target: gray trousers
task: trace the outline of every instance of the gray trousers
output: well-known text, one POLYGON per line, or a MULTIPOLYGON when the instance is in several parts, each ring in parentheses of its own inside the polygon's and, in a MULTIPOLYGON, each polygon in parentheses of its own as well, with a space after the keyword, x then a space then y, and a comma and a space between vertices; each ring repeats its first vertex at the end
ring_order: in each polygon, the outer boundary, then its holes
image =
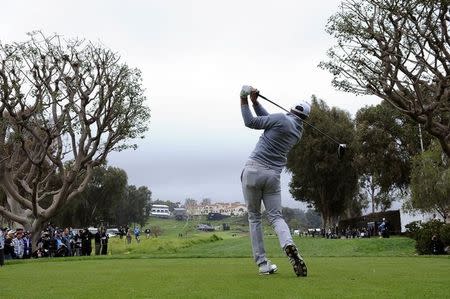
POLYGON ((257 265, 267 261, 263 238, 263 231, 261 219, 261 203, 263 203, 267 213, 268 219, 278 237, 281 248, 289 244, 293 244, 292 236, 288 227, 282 216, 280 185, 280 173, 275 170, 266 167, 254 161, 250 160, 245 166, 241 177, 243 193, 248 211, 248 218, 253 254, 254 259, 257 265))

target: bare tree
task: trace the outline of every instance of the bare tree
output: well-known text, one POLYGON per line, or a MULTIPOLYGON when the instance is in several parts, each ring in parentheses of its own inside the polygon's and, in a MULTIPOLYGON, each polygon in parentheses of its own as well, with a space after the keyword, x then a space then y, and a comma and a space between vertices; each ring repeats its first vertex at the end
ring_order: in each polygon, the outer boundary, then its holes
POLYGON ((152 226, 151 228, 150 226, 150 231, 152 235, 156 238, 159 236, 161 236, 163 232, 162 228, 159 226, 152 226))
POLYGON ((195 215, 197 212, 198 207, 198 203, 195 199, 191 198, 186 198, 184 204, 184 206, 189 216, 190 215, 195 215))
POLYGON ((201 201, 201 205, 203 206, 207 206, 211 205, 212 202, 210 198, 203 198, 201 201))
POLYGON ((73 200, 85 187, 91 177, 93 168, 102 164, 110 152, 137 147, 129 141, 134 138, 142 137, 147 130, 147 123, 150 117, 149 110, 144 104, 145 98, 139 70, 130 68, 119 61, 120 57, 112 51, 82 40, 64 40, 57 35, 46 37, 40 32, 30 33, 30 39, 24 43, 0 44, 0 112, 2 117, 0 123, 0 185, 7 197, 7 204, 0 207, 0 214, 18 223, 33 233, 33 244, 35 244, 42 226, 64 206, 73 200))
POLYGON ((337 44, 327 52, 330 60, 326 62, 322 62, 319 66, 330 71, 334 75, 333 84, 338 89, 359 94, 372 94, 386 100, 403 113, 410 116, 416 122, 423 125, 427 131, 438 139, 445 153, 450 157, 450 40, 448 27, 450 21, 449 0, 345 0, 336 14, 331 17, 327 26, 327 32, 336 38, 337 44))

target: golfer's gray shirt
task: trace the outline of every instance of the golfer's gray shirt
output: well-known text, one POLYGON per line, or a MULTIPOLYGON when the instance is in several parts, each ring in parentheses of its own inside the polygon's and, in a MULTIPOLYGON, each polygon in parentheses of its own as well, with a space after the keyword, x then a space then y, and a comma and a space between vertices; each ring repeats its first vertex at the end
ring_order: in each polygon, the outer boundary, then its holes
POLYGON ((254 129, 265 129, 249 158, 281 173, 281 172, 287 161, 287 155, 291 149, 301 138, 303 130, 303 126, 301 120, 290 114, 277 113, 275 114, 270 114, 259 104, 253 106, 257 117, 253 116, 248 105, 241 105, 241 111, 245 126, 254 129))

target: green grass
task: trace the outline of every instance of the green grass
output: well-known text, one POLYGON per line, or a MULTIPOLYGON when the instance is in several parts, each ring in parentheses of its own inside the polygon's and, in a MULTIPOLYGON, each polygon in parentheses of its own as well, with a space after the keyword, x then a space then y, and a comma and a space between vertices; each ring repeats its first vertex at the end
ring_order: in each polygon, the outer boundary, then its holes
MULTIPOLYGON (((251 249, 250 240, 246 234, 233 237, 226 233, 199 233, 186 238, 163 237, 146 239, 142 237, 140 245, 133 240, 131 245, 125 244, 125 240, 117 238, 110 240, 110 254, 115 256, 120 255, 130 256, 137 255, 149 257, 251 257, 251 249)), ((293 239, 306 257, 316 256, 319 257, 334 257, 344 256, 348 257, 367 256, 414 256, 415 252, 414 247, 414 240, 403 237, 394 237, 387 239, 381 239, 377 238, 369 239, 345 239, 331 240, 320 238, 301 238, 297 237, 293 239)), ((266 236, 265 239, 266 250, 271 257, 283 257, 284 255, 275 236, 266 236)))
POLYGON ((179 222, 168 220, 152 219, 150 225, 160 225, 164 233, 160 237, 147 239, 143 236, 139 245, 134 239, 131 245, 125 244, 125 239, 111 238, 109 246, 109 256, 99 256, 44 259, 20 261, 7 261, 6 267, 0 268, 0 298, 447 298, 450 291, 450 258, 446 256, 415 256, 414 241, 405 237, 329 240, 321 238, 294 238, 306 260, 309 270, 308 278, 297 278, 279 246, 278 241, 270 229, 266 229, 266 248, 269 258, 278 265, 279 271, 276 275, 264 276, 257 275, 257 269, 252 260, 250 242, 245 227, 240 223, 232 223, 232 231, 208 233, 195 231, 196 222, 179 222), (181 231, 184 237, 177 237, 181 231))
MULTIPOLYGON (((293 238, 305 257, 348 257, 371 256, 414 256, 414 242, 412 239, 401 237, 386 239, 347 239, 331 240, 320 238, 297 238, 293 238)), ((182 254, 185 256, 208 257, 213 257, 219 255, 223 257, 240 257, 251 256, 251 245, 248 237, 242 237, 231 239, 225 239, 221 241, 207 243, 200 245, 194 245, 178 252, 178 254, 182 254)), ((277 238, 272 236, 266 236, 265 239, 266 250, 269 255, 275 257, 285 257, 281 249, 277 238)))
POLYGON ((2 298, 364 298, 447 298, 450 290, 450 259, 434 257, 313 257, 308 259, 309 273, 308 278, 297 278, 293 273, 286 259, 276 258, 272 260, 279 265, 279 273, 269 276, 256 275, 256 269, 250 258, 239 258, 133 259, 99 259, 77 260, 70 262, 54 259, 50 262, 33 261, 10 265, 0 270, 0 280, 2 284, 2 298))
MULTIPOLYGON (((149 257, 251 257, 251 247, 247 229, 247 225, 243 225, 242 221, 238 221, 234 218, 229 218, 222 221, 210 222, 215 226, 220 226, 224 221, 231 225, 231 231, 205 232, 199 232, 194 229, 198 223, 207 222, 203 220, 198 220, 183 222, 172 220, 151 218, 149 225, 162 227, 163 235, 157 238, 146 239, 143 235, 141 244, 136 244, 134 239, 131 245, 125 245, 125 240, 116 238, 111 240, 110 251, 112 255, 142 255, 149 257), (215 242, 215 234, 220 240, 215 242), (178 237, 179 233, 183 233, 183 237, 178 237)), ((336 256, 411 256, 415 255, 414 240, 404 237, 394 237, 387 239, 372 238, 368 239, 346 239, 332 240, 320 238, 302 237, 295 237, 294 240, 306 257, 317 256, 329 257, 336 256)), ((266 249, 271 257, 283 257, 284 255, 280 248, 278 241, 270 227, 266 225, 266 234, 265 239, 266 249)))

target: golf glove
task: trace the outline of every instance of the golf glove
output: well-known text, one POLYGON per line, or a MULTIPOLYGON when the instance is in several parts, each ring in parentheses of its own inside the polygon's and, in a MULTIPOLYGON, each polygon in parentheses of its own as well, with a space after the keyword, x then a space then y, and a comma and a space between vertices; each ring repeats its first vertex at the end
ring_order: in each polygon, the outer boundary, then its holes
POLYGON ((241 91, 240 96, 243 97, 247 97, 252 91, 253 89, 254 91, 253 87, 247 85, 243 85, 241 91))

